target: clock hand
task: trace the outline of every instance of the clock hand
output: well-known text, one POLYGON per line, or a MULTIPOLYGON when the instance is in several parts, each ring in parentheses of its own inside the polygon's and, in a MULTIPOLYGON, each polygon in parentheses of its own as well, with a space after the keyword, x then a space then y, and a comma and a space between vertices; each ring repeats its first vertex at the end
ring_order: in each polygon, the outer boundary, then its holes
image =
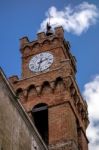
POLYGON ((47 60, 49 59, 47 58, 46 58, 41 61, 43 62, 47 60))
POLYGON ((39 62, 38 63, 38 64, 42 63, 42 57, 39 62))
POLYGON ((41 63, 39 61, 38 65, 39 63, 38 69, 40 72, 40 67, 41 63))
POLYGON ((38 68, 39 72, 41 69, 40 68, 42 61, 43 63, 42 59, 42 57, 38 63, 39 64, 38 68))
POLYGON ((45 58, 44 57, 40 58, 41 59, 37 62, 38 64, 38 71, 41 71, 43 66, 45 66, 45 64, 49 59, 50 58, 45 58))

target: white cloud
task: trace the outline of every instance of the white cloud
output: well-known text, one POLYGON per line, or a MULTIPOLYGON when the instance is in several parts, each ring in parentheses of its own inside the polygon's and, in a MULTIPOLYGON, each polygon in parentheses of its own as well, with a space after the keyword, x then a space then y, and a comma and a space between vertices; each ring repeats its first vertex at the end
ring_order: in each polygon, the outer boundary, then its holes
POLYGON ((64 8, 64 10, 58 11, 56 7, 53 6, 49 8, 48 12, 46 13, 46 17, 43 21, 40 26, 40 30, 39 31, 45 30, 47 22, 49 22, 49 15, 50 17, 50 24, 54 27, 62 25, 65 31, 66 30, 67 32, 71 32, 77 35, 79 35, 83 32, 87 30, 91 25, 95 24, 99 16, 98 8, 93 4, 89 4, 88 2, 84 2, 79 5, 73 8, 72 9, 70 5, 64 8))
POLYGON ((87 132, 89 139, 90 143, 89 144, 89 149, 91 150, 95 149, 93 150, 99 150, 99 75, 98 75, 93 79, 94 80, 90 82, 85 85, 83 94, 86 100, 87 100, 88 106, 88 110, 89 114, 90 124, 87 130, 87 132))

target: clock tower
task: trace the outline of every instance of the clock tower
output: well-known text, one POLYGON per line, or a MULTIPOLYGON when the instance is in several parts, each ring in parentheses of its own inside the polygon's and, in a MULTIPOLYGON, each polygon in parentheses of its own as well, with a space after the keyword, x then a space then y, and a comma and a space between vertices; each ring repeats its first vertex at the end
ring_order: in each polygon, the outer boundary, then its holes
POLYGON ((29 41, 27 37, 23 37, 20 41, 20 49, 22 56, 22 75, 20 79, 16 76, 13 76, 9 79, 17 95, 20 99, 20 101, 33 122, 42 138, 45 142, 50 150, 88 150, 88 140, 86 134, 86 129, 89 123, 88 118, 87 106, 86 102, 82 97, 76 82, 75 73, 76 75, 76 61, 75 57, 71 54, 69 42, 64 39, 64 31, 62 27, 56 27, 52 33, 51 28, 48 24, 47 27, 47 32, 42 32, 37 34, 37 39, 31 42, 29 41))

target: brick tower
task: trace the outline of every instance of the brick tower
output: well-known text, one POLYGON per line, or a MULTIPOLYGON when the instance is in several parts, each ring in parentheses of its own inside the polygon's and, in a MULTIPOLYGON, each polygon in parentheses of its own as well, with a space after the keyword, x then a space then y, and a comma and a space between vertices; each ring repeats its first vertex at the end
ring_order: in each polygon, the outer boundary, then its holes
POLYGON ((86 129, 89 123, 88 119, 87 104, 83 99, 81 95, 75 79, 76 67, 76 62, 75 57, 71 54, 70 50, 70 46, 69 42, 64 39, 64 31, 62 27, 56 27, 52 33, 50 26, 48 24, 47 28, 47 32, 42 32, 37 34, 37 40, 30 42, 26 36, 20 39, 21 46, 20 50, 22 55, 22 75, 20 80, 17 76, 10 77, 10 81, 15 90, 16 93, 31 119, 34 123, 36 127, 42 138, 48 146, 50 150, 88 150, 88 140, 86 136, 86 129))

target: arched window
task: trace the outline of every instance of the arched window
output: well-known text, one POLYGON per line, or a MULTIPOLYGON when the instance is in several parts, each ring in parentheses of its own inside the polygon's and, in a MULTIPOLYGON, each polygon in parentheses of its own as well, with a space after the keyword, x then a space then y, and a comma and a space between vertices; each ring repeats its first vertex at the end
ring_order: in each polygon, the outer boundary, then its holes
POLYGON ((55 85, 55 91, 57 91, 59 93, 63 92, 65 89, 65 85, 63 79, 61 77, 57 77, 59 78, 56 78, 55 85))
POLYGON ((51 89, 50 84, 48 81, 45 81, 42 85, 41 92, 42 94, 46 94, 51 93, 51 89))
POLYGON ((33 97, 37 96, 37 94, 36 87, 34 85, 30 85, 28 88, 28 100, 32 99, 33 97))
POLYGON ((48 143, 48 108, 47 104, 41 103, 39 104, 37 104, 37 105, 33 107, 32 112, 32 116, 36 127, 42 138, 45 142, 47 145, 48 143))

